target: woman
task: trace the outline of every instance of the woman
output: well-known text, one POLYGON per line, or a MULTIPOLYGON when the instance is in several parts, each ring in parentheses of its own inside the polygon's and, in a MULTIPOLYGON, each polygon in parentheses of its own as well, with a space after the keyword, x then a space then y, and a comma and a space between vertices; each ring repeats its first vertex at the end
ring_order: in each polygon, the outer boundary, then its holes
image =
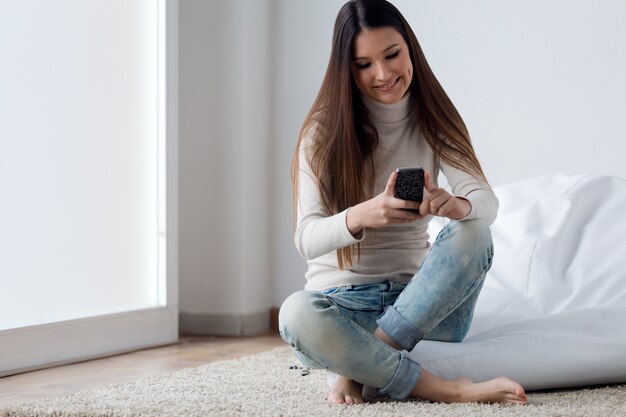
POLYGON ((295 237, 296 247, 308 261, 306 290, 293 293, 282 305, 279 318, 281 334, 306 366, 327 369, 340 375, 329 390, 328 402, 354 404, 362 402, 362 384, 378 388, 379 392, 400 400, 410 396, 440 402, 510 402, 524 405, 527 400, 522 386, 505 377, 476 384, 466 378, 447 382, 429 373, 406 355, 421 339, 460 342, 468 331, 478 294, 492 261, 493 249, 489 226, 496 217, 498 202, 484 175, 462 119, 433 74, 408 23, 394 6, 383 0, 358 0, 345 3, 336 19, 330 61, 320 91, 302 127, 293 162, 295 237), (394 198, 396 167, 420 166, 425 169, 424 197, 421 204, 394 198), (430 248, 426 228, 434 215, 451 219, 430 248), (447 177, 452 194, 436 185, 439 170, 447 177))

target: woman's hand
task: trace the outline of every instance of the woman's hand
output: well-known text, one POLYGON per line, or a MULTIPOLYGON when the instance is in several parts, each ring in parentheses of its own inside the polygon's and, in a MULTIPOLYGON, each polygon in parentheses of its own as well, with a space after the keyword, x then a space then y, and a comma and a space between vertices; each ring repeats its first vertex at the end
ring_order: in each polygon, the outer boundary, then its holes
POLYGON ((422 202, 419 207, 419 219, 423 218, 428 215, 433 215, 458 220, 463 218, 469 214, 471 210, 471 203, 467 200, 461 197, 457 197, 452 195, 442 188, 433 186, 429 171, 424 171, 424 182, 425 194, 422 202))
POLYGON ((416 212, 405 210, 408 209, 418 210, 419 203, 399 199, 394 197, 394 189, 398 172, 393 171, 390 177, 384 191, 380 194, 371 199, 365 201, 350 208, 347 213, 346 219, 347 227, 354 236, 358 235, 365 227, 378 228, 394 224, 410 223, 423 217, 416 212))

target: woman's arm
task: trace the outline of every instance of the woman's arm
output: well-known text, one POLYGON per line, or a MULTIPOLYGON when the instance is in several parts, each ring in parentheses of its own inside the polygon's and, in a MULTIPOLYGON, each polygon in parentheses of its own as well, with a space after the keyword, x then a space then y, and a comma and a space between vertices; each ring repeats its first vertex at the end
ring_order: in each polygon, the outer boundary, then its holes
POLYGON ((294 242, 297 249, 302 256, 307 259, 312 259, 356 243, 362 240, 363 236, 356 238, 350 233, 346 221, 347 209, 332 216, 322 202, 314 175, 311 170, 307 153, 308 140, 303 140, 299 155, 298 190, 298 206, 294 242))
POLYGON ((361 241, 365 238, 365 228, 378 228, 395 224, 410 223, 420 218, 419 214, 405 209, 418 209, 418 203, 402 200, 394 197, 393 191, 396 179, 398 173, 392 171, 384 191, 378 195, 345 210, 335 215, 331 215, 322 203, 315 178, 310 169, 305 150, 301 150, 299 157, 300 170, 299 175, 298 213, 295 240, 296 246, 301 255, 308 259, 314 258, 361 241))
POLYGON ((481 219, 491 225, 496 219, 499 206, 499 202, 491 187, 488 183, 452 166, 442 163, 441 168, 451 188, 452 194, 458 198, 466 200, 471 206, 469 212, 463 217, 457 220, 481 219))

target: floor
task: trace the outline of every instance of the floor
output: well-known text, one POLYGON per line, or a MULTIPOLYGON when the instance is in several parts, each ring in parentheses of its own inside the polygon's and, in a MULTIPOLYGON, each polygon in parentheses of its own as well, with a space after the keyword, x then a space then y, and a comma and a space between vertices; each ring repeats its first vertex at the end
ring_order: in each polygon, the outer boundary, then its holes
POLYGON ((0 378, 0 407, 50 396, 61 396, 92 387, 131 380, 203 364, 218 360, 235 358, 273 349, 279 346, 286 346, 277 332, 253 337, 224 337, 183 335, 177 344, 143 350, 100 359, 93 360, 0 378))

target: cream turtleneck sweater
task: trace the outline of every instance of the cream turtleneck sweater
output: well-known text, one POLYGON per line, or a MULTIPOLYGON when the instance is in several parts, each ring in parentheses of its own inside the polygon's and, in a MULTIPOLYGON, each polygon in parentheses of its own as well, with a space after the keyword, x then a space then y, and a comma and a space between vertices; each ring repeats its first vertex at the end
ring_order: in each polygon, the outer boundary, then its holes
MULTIPOLYGON (((388 280, 406 283, 415 274, 429 250, 428 224, 432 216, 411 223, 374 229, 367 228, 359 239, 352 236, 346 225, 346 210, 332 216, 323 205, 310 167, 307 149, 310 144, 310 137, 304 137, 299 155, 299 200, 295 240, 296 247, 302 256, 307 259, 308 267, 305 290, 320 290, 339 286, 378 283, 388 280), (336 250, 357 243, 361 243, 360 260, 355 255, 350 269, 338 269, 336 250)), ((498 201, 490 186, 486 183, 442 162, 436 163, 434 154, 420 132, 410 107, 410 100, 408 94, 400 102, 388 105, 377 102, 365 96, 363 100, 369 111, 370 119, 378 131, 380 140, 373 157, 376 171, 374 195, 383 192, 391 172, 400 167, 421 166, 433 174, 431 178, 436 181, 440 167, 447 180, 453 195, 464 197, 471 203, 471 211, 463 220, 480 218, 491 224, 497 215, 498 201)))

